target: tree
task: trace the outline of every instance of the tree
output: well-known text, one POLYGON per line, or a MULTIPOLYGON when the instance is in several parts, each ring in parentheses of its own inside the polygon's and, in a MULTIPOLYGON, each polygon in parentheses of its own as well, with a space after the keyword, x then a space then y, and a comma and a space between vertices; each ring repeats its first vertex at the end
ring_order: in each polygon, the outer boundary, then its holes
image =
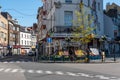
POLYGON ((80 42, 82 46, 83 44, 85 49, 86 48, 90 46, 88 46, 89 41, 90 43, 92 39, 93 40, 95 38, 95 34, 93 33, 95 28, 94 23, 93 25, 94 18, 90 13, 90 8, 88 7, 82 7, 84 6, 81 2, 80 5, 80 11, 76 11, 76 13, 75 11, 77 19, 74 21, 73 22, 75 26, 73 28, 73 34, 74 36, 72 40, 76 42, 80 42))
POLYGON ((92 22, 93 18, 91 20, 87 19, 90 17, 90 14, 86 15, 87 14, 82 14, 82 12, 80 12, 76 11, 77 20, 73 22, 78 25, 76 26, 74 26, 73 29, 73 34, 74 36, 72 40, 76 42, 80 42, 82 44, 88 44, 90 41, 91 43, 91 41, 95 36, 93 32, 95 28, 96 27, 90 27, 92 26, 92 22))

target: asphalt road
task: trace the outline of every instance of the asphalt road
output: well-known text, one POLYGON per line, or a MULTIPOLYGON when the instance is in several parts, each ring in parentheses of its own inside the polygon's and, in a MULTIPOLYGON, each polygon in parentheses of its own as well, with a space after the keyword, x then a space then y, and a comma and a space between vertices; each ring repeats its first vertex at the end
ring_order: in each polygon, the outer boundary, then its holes
MULTIPOLYGON (((33 62, 31 57, 23 56, 15 56, 10 58, 2 60, 1 59, 0 66, 0 80, 120 80, 120 76, 118 75, 110 74, 103 70, 103 73, 101 70, 103 69, 97 70, 96 69, 97 67, 100 68, 100 65, 104 65, 106 64, 84 64, 68 63, 43 63, 33 62), (95 71, 94 69, 95 67, 95 71)), ((118 73, 119 75, 119 70, 118 73)), ((113 65, 115 65, 114 63, 113 65)), ((108 66, 104 66, 106 67, 108 66)), ((109 69, 111 69, 110 67, 109 69)), ((108 65, 109 67, 109 64, 108 65)))

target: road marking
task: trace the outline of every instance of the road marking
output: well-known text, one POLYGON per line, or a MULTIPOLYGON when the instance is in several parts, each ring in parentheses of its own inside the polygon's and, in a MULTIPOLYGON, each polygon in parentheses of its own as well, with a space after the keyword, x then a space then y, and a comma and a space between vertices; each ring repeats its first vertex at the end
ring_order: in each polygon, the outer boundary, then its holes
POLYGON ((55 73, 59 75, 64 75, 64 73, 60 71, 56 71, 55 73))
POLYGON ((36 73, 40 73, 39 74, 44 72, 41 70, 37 70, 36 73))
POLYGON ((13 69, 11 72, 13 73, 18 72, 19 69, 13 69))
POLYGON ((74 74, 76 73, 66 72, 68 75, 73 76, 80 76, 76 74, 74 74))
POLYGON ((30 62, 32 61, 5 61, 0 63, 6 63, 4 64, 9 63, 21 63, 30 62))
POLYGON ((27 70, 21 69, 20 68, 20 72, 23 73, 27 70))
POLYGON ((101 79, 107 80, 111 80, 110 79, 109 77, 106 77, 102 75, 97 75, 94 77, 97 77, 101 79))
POLYGON ((4 69, 5 68, 1 68, 0 71, 3 71, 4 69))
POLYGON ((102 80, 120 80, 120 78, 115 77, 113 76, 109 77, 102 75, 94 75, 93 77, 93 74, 77 73, 69 72, 64 72, 64 73, 61 71, 47 71, 39 70, 35 70, 29 69, 31 70, 19 69, 5 68, 0 68, 0 72, 2 72, 9 73, 7 72, 12 73, 16 73, 17 72, 22 73, 26 72, 29 73, 42 74, 52 74, 61 75, 65 75, 77 77, 82 76, 80 77, 94 78, 98 78, 102 80))
POLYGON ((14 63, 14 61, 10 61, 9 63, 14 63))
POLYGON ((20 61, 16 61, 16 63, 20 63, 20 61))
POLYGON ((30 73, 34 73, 34 70, 29 70, 26 72, 30 73))
POLYGON ((53 72, 51 71, 45 71, 46 74, 53 74, 53 72))
POLYGON ((6 69, 5 68, 4 72, 8 72, 12 69, 10 68, 6 69))
POLYGON ((93 76, 91 76, 88 74, 82 73, 78 73, 80 76, 93 78, 93 76))
POLYGON ((4 62, 2 63, 9 63, 6 61, 4 62))

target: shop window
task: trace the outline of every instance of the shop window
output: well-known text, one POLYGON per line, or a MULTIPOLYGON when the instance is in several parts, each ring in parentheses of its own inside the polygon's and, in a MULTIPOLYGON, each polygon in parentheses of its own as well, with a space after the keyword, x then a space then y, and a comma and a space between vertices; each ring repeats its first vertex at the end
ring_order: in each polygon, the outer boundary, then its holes
POLYGON ((65 0, 65 3, 72 3, 72 0, 65 0))

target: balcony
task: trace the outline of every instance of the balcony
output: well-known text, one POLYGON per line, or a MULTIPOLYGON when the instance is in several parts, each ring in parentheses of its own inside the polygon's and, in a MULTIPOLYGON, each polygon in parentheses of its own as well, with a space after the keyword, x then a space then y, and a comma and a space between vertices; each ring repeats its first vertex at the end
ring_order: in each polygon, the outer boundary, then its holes
POLYGON ((56 26, 48 32, 52 33, 53 34, 49 36, 54 37, 59 37, 57 38, 64 37, 73 37, 73 33, 72 35, 73 30, 72 27, 64 26, 56 26))
POLYGON ((53 31, 53 32, 58 33, 69 33, 73 32, 73 31, 72 27, 66 26, 54 26, 53 31))

